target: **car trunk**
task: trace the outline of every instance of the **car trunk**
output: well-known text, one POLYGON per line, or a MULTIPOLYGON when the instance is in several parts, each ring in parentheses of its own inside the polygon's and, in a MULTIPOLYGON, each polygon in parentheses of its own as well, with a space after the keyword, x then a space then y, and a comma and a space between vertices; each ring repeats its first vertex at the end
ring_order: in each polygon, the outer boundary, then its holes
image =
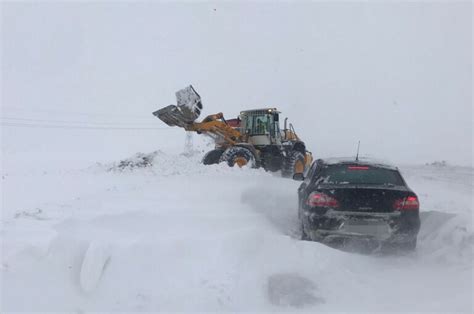
POLYGON ((403 198, 410 194, 406 188, 402 187, 392 188, 382 187, 358 186, 350 185, 352 186, 338 187, 337 188, 331 187, 326 191, 320 190, 323 192, 335 198, 339 203, 339 207, 333 209, 339 211, 361 212, 372 213, 387 213, 395 211, 394 206, 395 201, 403 198))

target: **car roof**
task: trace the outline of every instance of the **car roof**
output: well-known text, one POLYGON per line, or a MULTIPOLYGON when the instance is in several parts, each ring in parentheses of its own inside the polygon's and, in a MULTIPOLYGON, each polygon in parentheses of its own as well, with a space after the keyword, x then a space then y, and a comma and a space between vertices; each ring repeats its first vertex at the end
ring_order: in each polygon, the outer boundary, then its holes
POLYGON ((362 165, 388 169, 393 170, 398 170, 398 167, 389 163, 385 161, 379 160, 372 158, 365 157, 361 157, 357 160, 353 157, 339 157, 335 158, 328 158, 318 159, 317 162, 326 165, 348 164, 357 165, 362 165))

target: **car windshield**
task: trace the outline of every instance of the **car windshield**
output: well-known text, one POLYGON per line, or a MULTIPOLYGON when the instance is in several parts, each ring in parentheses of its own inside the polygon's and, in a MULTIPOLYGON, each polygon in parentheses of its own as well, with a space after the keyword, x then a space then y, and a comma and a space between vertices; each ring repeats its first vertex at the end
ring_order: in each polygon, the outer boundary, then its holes
POLYGON ((342 165, 330 165, 323 169, 319 175, 321 184, 334 184, 338 185, 349 184, 375 185, 396 186, 403 186, 404 184, 400 174, 397 170, 392 170, 383 168, 373 167, 365 165, 352 165, 344 164, 342 165))

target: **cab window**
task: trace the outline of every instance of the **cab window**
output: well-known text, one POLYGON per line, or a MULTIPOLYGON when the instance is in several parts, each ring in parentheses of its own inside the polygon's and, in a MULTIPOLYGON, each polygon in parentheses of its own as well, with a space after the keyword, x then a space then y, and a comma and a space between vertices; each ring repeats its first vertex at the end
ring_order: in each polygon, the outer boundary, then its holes
POLYGON ((251 134, 255 134, 260 135, 268 134, 270 131, 270 120, 268 116, 269 115, 254 115, 252 121, 253 119, 253 127, 251 131, 251 134))

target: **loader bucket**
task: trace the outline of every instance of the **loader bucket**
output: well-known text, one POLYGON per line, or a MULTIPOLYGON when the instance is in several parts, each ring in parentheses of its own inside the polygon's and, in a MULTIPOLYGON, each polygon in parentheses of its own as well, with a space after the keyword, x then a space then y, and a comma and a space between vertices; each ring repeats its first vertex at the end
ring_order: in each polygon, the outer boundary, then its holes
POLYGON ((185 127, 185 126, 193 123, 200 115, 202 108, 201 98, 197 93, 191 85, 185 88, 176 92, 177 106, 173 105, 170 105, 152 113, 168 125, 173 126, 185 127))
POLYGON ((168 106, 154 112, 153 113, 153 114, 165 123, 170 126, 174 126, 185 127, 186 123, 186 118, 182 113, 177 106, 173 105, 168 106))

